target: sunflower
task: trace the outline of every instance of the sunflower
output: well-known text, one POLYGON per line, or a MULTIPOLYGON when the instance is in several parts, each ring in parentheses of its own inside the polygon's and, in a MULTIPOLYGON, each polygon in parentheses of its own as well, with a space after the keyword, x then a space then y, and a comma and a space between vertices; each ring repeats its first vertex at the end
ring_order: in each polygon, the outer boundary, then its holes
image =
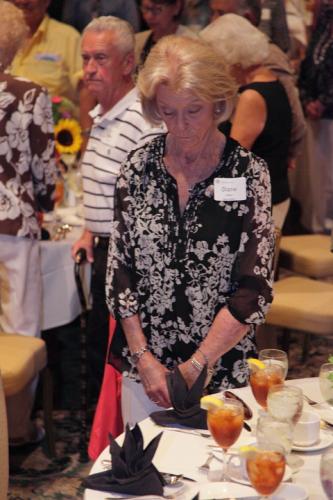
POLYGON ((55 143, 56 149, 59 154, 76 154, 80 149, 82 143, 81 130, 80 126, 75 119, 60 119, 57 124, 54 128, 55 139, 55 143))

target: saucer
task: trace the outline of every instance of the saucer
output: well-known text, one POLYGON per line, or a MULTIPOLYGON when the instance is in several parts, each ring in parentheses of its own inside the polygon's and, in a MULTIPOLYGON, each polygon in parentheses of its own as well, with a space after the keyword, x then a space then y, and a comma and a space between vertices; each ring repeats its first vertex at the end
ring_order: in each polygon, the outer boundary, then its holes
POLYGON ((251 497, 255 495, 255 491, 252 487, 246 486, 240 484, 228 482, 209 482, 205 483, 201 483, 199 491, 199 499, 202 500, 218 499, 235 498, 251 497))
POLYGON ((301 446, 293 444, 292 449, 293 451, 306 452, 318 451, 328 447, 333 443, 333 434, 326 433, 325 431, 321 430, 320 432, 320 436, 319 441, 309 446, 301 446))
POLYGON ((329 405, 325 403, 321 403, 321 404, 315 406, 316 411, 317 411, 322 419, 323 420, 328 423, 328 424, 333 425, 333 408, 329 406, 329 405))
MULTIPOLYGON (((165 497, 170 496, 175 496, 182 495, 183 500, 190 500, 198 494, 199 487, 198 484, 192 483, 188 483, 180 482, 176 485, 170 486, 165 486, 163 492, 163 497, 156 495, 145 495, 141 498, 152 500, 160 500, 165 497)), ((105 500, 106 497, 110 499, 114 498, 117 499, 122 498, 126 500, 126 498, 133 498, 133 494, 129 495, 116 492, 105 492, 89 489, 85 489, 85 499, 89 492, 89 500, 105 500)))
POLYGON ((296 484, 287 483, 283 483, 273 495, 272 494, 271 500, 308 500, 308 494, 306 490, 302 487, 296 484))
MULTIPOLYGON (((240 465, 238 466, 234 464, 230 464, 229 463, 227 472, 228 476, 231 480, 241 484, 247 485, 251 484, 248 478, 246 471, 243 471, 241 466, 240 465)), ((287 465, 286 464, 285 472, 282 480, 283 482, 287 481, 291 478, 292 474, 291 468, 287 465)))

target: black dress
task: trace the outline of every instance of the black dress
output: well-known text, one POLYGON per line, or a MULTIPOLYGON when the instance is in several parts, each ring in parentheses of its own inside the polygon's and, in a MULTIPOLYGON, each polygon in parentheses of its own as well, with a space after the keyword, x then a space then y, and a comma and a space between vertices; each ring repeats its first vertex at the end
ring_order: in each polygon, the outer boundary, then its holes
POLYGON ((290 195, 288 179, 288 156, 290 141, 292 118, 292 114, 287 95, 282 84, 278 80, 270 82, 256 82, 240 87, 239 92, 241 93, 248 89, 254 90, 260 94, 265 101, 267 109, 267 119, 263 130, 251 147, 251 151, 265 160, 268 166, 271 178, 272 194, 272 204, 274 205, 282 202, 288 199, 290 195))

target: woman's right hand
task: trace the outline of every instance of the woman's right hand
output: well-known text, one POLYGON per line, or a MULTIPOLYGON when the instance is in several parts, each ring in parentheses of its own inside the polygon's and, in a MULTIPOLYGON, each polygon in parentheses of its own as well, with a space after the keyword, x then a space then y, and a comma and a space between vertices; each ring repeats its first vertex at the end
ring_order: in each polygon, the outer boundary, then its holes
POLYGON ((165 367, 148 351, 144 356, 141 357, 137 364, 138 372, 146 393, 150 400, 162 407, 169 408, 171 405, 166 379, 169 370, 165 367))

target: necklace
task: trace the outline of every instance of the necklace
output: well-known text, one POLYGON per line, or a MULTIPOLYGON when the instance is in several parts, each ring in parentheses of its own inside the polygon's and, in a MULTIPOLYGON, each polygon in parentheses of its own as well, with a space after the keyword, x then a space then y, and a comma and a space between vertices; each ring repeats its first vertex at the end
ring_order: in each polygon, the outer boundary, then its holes
POLYGON ((313 52, 313 60, 315 65, 319 65, 325 58, 326 57, 326 53, 329 47, 333 42, 333 39, 331 38, 330 31, 326 30, 321 36, 313 52))

